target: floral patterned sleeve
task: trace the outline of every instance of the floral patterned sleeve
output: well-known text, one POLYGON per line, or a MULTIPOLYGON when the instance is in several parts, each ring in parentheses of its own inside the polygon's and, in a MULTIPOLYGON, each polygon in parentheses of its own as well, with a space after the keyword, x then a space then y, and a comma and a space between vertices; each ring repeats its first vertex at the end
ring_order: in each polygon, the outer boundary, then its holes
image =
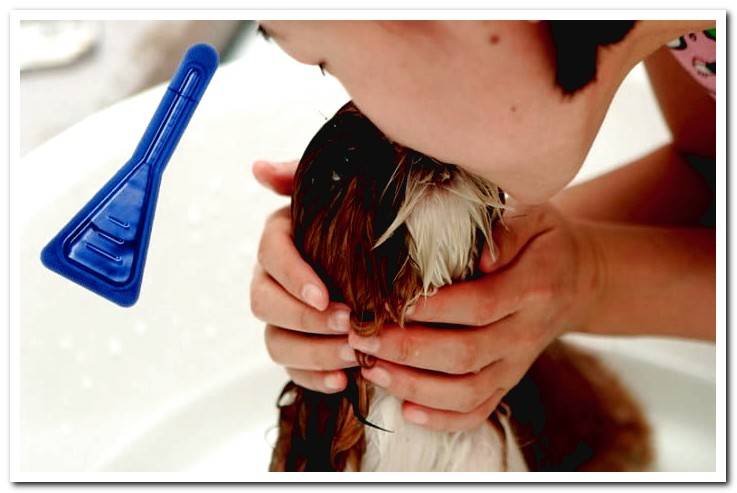
POLYGON ((674 56, 684 68, 695 79, 715 98, 716 92, 716 27, 702 31, 689 33, 678 38, 667 44, 674 56))

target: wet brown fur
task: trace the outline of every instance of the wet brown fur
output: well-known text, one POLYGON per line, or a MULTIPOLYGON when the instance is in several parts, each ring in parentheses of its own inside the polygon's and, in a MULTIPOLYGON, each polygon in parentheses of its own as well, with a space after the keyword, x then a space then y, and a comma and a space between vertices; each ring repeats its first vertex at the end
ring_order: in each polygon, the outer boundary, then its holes
MULTIPOLYGON (((403 225, 386 241, 375 248, 376 241, 391 223, 402 201, 410 162, 414 166, 449 166, 387 140, 350 102, 326 123, 306 149, 297 171, 291 210, 295 245, 327 284, 332 299, 346 303, 352 310, 351 325, 360 335, 373 335, 387 322, 400 323, 405 305, 422 289, 422 281, 411 267, 404 238, 408 233, 403 225)), ((530 470, 643 470, 652 458, 648 427, 636 403, 614 377, 596 359, 558 341, 543 352, 517 387, 504 398, 512 411, 512 424, 530 470)), ((270 467, 271 471, 359 471, 366 445, 363 424, 354 416, 352 406, 343 393, 329 395, 306 390, 289 381, 282 394, 286 401, 279 408, 279 432, 270 467)), ((357 388, 358 413, 367 417, 372 388, 356 368, 347 372, 357 388)), ((358 354, 360 366, 371 366, 371 358, 358 354)))

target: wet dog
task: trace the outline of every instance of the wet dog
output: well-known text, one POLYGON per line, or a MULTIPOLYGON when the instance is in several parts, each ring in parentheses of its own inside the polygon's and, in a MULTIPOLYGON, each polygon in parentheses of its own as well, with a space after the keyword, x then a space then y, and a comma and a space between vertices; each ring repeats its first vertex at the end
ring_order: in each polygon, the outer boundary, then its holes
MULTIPOLYGON (((291 209, 294 241, 301 253, 328 286, 332 300, 343 302, 351 308, 351 326, 360 336, 376 335, 386 322, 404 326, 407 309, 442 286, 479 275, 477 266, 485 243, 493 250, 493 226, 503 220, 504 194, 497 186, 452 164, 443 163, 391 141, 350 102, 320 129, 308 146, 298 165, 291 209)), ((347 370, 349 384, 344 392, 329 395, 304 389, 290 381, 279 398, 279 433, 271 463, 271 471, 421 471, 642 470, 651 459, 649 431, 637 405, 618 381, 594 358, 557 341, 543 352, 520 383, 511 390, 485 423, 472 431, 436 432, 402 421, 400 401, 363 379, 358 368, 347 370)), ((372 356, 356 354, 361 367, 373 366, 372 356)))

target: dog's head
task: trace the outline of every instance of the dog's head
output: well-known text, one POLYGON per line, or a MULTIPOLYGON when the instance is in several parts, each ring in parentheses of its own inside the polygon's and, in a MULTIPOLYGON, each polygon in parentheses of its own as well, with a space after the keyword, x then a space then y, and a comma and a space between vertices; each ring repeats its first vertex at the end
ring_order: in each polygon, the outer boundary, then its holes
POLYGON ((352 327, 361 335, 372 335, 386 322, 403 323, 405 311, 423 295, 431 294, 437 287, 474 275, 484 240, 492 246, 491 225, 502 214, 503 194, 496 186, 451 164, 443 163, 391 141, 359 111, 350 101, 328 120, 311 141, 301 159, 297 171, 291 209, 295 242, 302 254, 327 284, 332 299, 346 303, 352 310, 352 327))

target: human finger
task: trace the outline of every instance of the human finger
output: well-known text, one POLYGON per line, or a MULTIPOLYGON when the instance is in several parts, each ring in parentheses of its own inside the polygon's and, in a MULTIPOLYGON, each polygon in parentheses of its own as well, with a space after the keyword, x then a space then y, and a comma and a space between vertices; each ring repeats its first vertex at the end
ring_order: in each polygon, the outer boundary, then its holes
POLYGON ((541 236, 551 231, 554 225, 550 208, 537 206, 509 207, 505 212, 502 221, 497 222, 494 226, 492 237, 493 237, 495 254, 492 256, 488 253, 482 256, 480 263, 482 271, 488 273, 500 270, 515 260, 527 246, 541 236))
POLYGON ((379 360, 372 368, 361 368, 362 375, 373 383, 385 389, 391 394, 400 399, 410 401, 430 408, 467 413, 472 411, 488 398, 497 389, 504 386, 503 371, 505 367, 500 360, 476 373, 461 375, 451 375, 416 369, 379 360))
POLYGON ((257 181, 266 187, 281 195, 291 195, 294 187, 294 175, 298 165, 298 161, 291 161, 283 163, 276 163, 269 161, 260 160, 255 162, 252 167, 252 172, 257 181))
POLYGON ((394 325, 385 325, 379 334, 371 337, 361 337, 351 330, 347 341, 354 349, 373 356, 379 359, 405 366, 456 375, 476 372, 502 357, 510 341, 510 331, 507 326, 515 323, 515 319, 510 317, 495 324, 483 327, 441 328, 416 325, 401 327, 394 325))
POLYGON ((257 265, 252 278, 250 293, 250 304, 252 313, 260 320, 278 327, 294 330, 319 334, 326 334, 347 333, 350 326, 350 309, 344 304, 331 302, 326 310, 320 311, 295 298, 277 283, 265 272, 261 266, 257 265))
POLYGON ((417 424, 432 430, 450 432, 471 430, 486 422, 501 401, 506 392, 506 389, 499 388, 487 399, 471 411, 466 413, 435 409, 408 401, 403 402, 402 411, 404 419, 412 423, 417 424))
POLYGON ((280 328, 267 324, 265 332, 265 340, 268 352, 273 361, 288 368, 324 371, 341 369, 356 366, 355 351, 348 345, 346 336, 334 336, 314 335, 280 328))
POLYGON ((419 298, 407 316, 407 320, 473 326, 484 326, 500 320, 517 311, 521 306, 523 295, 529 281, 525 273, 512 269, 508 269, 471 280, 442 287, 432 296, 419 298))
POLYGON ((318 371, 302 370, 291 368, 287 368, 287 372, 291 379, 298 385, 307 389, 328 394, 341 391, 347 386, 347 377, 343 371, 318 371))
POLYGON ((267 219, 258 249, 258 262, 273 279, 295 297, 321 311, 327 308, 329 301, 329 294, 324 284, 308 263, 301 256, 294 244, 291 234, 291 221, 288 208, 282 208, 273 214, 267 219))

